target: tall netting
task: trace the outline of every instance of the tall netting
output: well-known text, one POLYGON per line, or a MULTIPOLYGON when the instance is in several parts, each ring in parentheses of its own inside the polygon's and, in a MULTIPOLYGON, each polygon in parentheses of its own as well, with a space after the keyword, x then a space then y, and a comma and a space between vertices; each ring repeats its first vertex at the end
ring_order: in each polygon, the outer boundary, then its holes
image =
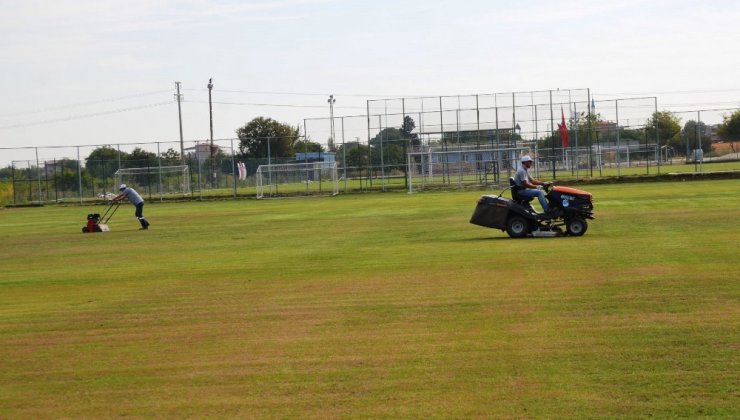
POLYGON ((665 145, 655 127, 654 115, 657 111, 657 98, 630 98, 598 102, 587 88, 490 94, 368 100, 368 144, 378 157, 372 164, 379 164, 383 180, 404 164, 408 189, 438 185, 491 185, 506 179, 515 171, 520 157, 527 153, 536 161, 534 172, 554 178, 602 176, 605 169, 614 170, 618 176, 623 168, 644 167, 646 172, 659 171, 666 158, 665 145), (398 151, 404 151, 404 162, 399 162, 398 151))
MULTIPOLYGON (((533 172, 543 179, 570 179, 694 172, 737 171, 740 160, 740 140, 717 135, 724 119, 740 109, 736 108, 669 111, 654 97, 629 98, 596 94, 585 88, 448 96, 375 99, 366 101, 366 109, 356 115, 303 119, 303 131, 287 148, 276 138, 246 139, 261 152, 247 152, 241 138, 68 146, 0 148, 0 159, 5 158, 9 165, 0 169, 0 205, 20 205, 53 202, 96 202, 117 192, 116 170, 140 168, 146 173, 131 173, 132 183, 147 200, 184 194, 199 200, 211 197, 254 197, 257 187, 259 166, 319 161, 336 161, 338 186, 344 192, 395 189, 486 187, 504 183, 515 169, 522 154, 529 154, 535 161, 533 172), (182 185, 165 170, 160 181, 160 168, 183 165, 189 167, 188 182, 182 185)), ((292 189, 271 182, 270 173, 260 173, 263 194, 317 194, 335 190, 312 178, 292 189)))
POLYGON ((190 174, 188 165, 176 165, 174 166, 164 166, 137 168, 124 168, 120 169, 115 172, 115 185, 118 186, 125 184, 139 191, 147 190, 148 196, 157 195, 161 197, 170 196, 186 195, 190 194, 190 174))
POLYGON ((260 165, 256 172, 256 193, 258 199, 267 196, 308 195, 325 194, 335 195, 339 193, 337 162, 312 162, 308 163, 274 164, 260 165))

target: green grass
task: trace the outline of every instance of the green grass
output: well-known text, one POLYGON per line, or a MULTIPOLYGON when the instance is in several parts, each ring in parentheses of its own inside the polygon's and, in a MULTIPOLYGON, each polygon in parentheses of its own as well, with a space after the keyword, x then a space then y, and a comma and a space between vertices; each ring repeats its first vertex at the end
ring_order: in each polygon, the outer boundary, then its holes
POLYGON ((584 237, 509 239, 504 233, 468 224, 479 192, 359 194, 307 199, 249 200, 147 204, 144 211, 152 223, 152 230, 140 233, 130 205, 121 208, 110 223, 111 233, 80 234, 87 212, 102 212, 104 207, 57 207, 0 209, 0 418, 117 417, 399 418, 544 417, 739 417, 740 265, 738 261, 740 182, 726 181, 587 186, 594 195, 597 216, 584 237))

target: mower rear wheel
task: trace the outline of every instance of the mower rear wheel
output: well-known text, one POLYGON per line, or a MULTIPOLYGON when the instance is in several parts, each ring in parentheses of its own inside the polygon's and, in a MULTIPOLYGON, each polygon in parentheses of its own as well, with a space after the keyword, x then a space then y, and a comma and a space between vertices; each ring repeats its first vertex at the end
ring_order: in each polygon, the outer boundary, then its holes
POLYGON ((528 223, 526 219, 520 216, 513 216, 508 219, 506 226, 506 230, 508 235, 513 238, 521 238, 526 236, 529 230, 528 223))
POLYGON ((576 217, 566 221, 566 225, 567 233, 571 236, 582 236, 587 230, 588 226, 586 221, 582 218, 576 217))

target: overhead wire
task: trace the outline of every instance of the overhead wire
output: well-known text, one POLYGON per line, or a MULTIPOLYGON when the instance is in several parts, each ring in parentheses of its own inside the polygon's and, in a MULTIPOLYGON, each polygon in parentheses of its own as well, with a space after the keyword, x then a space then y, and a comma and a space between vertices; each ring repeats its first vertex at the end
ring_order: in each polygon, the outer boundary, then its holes
POLYGON ((148 96, 165 93, 170 93, 170 90, 159 90, 155 91, 145 92, 115 97, 83 102, 69 104, 43 108, 35 110, 27 110, 4 114, 0 114, 0 117, 12 117, 56 111, 67 109, 113 102, 148 96))
POLYGON ((173 104, 172 100, 171 101, 163 102, 131 107, 123 108, 107 111, 103 111, 92 113, 57 118, 34 122, 13 124, 12 125, 0 126, 0 130, 10 129, 34 126, 60 122, 64 122, 106 115, 126 112, 143 109, 156 107, 173 104))
MULTIPOLYGON (((310 105, 288 104, 262 103, 251 103, 233 102, 215 101, 211 101, 212 104, 225 105, 250 106, 278 107, 295 108, 304 108, 323 109, 326 107, 322 105, 310 105)), ((366 109, 365 107, 353 106, 344 106, 340 108, 349 109, 351 108, 356 109, 366 109)), ((209 101, 183 101, 183 103, 198 103, 207 104, 209 101)))
MULTIPOLYGON (((43 108, 36 110, 31 110, 5 114, 0 114, 0 117, 15 117, 69 109, 86 106, 108 103, 166 93, 171 93, 171 90, 158 90, 96 100, 43 108)), ((161 106, 174 103, 174 101, 166 101, 152 104, 148 104, 78 115, 47 119, 40 121, 0 126, 0 129, 6 129, 26 127, 76 120, 161 106)), ((210 103, 220 105, 249 106, 264 107, 325 109, 325 105, 282 104, 278 103, 260 103, 216 101, 210 103)), ((327 96, 328 93, 304 92, 265 91, 234 89, 219 89, 218 92, 250 94, 257 95, 315 96, 327 96)), ((724 102, 679 103, 660 104, 668 108, 685 107, 710 106, 714 107, 739 104, 737 102, 722 101, 724 102)), ((702 94, 724 92, 733 92, 740 91, 740 89, 712 89, 710 90, 693 90, 652 92, 656 94, 670 95, 677 94, 702 94)), ((376 95, 353 93, 337 93, 336 96, 382 98, 386 98, 392 95, 376 95)), ((638 93, 597 93, 598 96, 605 97, 625 95, 638 95, 638 93)), ((337 108, 347 109, 366 110, 364 106, 345 105, 337 108)), ((209 103, 204 101, 183 100, 182 103, 209 103)), ((208 89, 181 89, 185 91, 205 91, 208 89)))

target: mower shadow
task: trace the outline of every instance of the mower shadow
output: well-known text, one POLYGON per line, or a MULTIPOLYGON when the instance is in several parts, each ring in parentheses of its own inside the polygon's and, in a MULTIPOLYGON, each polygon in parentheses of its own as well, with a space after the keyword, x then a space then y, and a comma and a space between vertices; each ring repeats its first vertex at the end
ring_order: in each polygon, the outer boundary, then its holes
POLYGON ((454 242, 465 242, 480 241, 503 240, 522 240, 531 239, 529 240, 538 239, 561 239, 568 238, 568 236, 539 237, 512 238, 508 236, 504 235, 505 236, 499 236, 467 238, 463 238, 451 241, 454 242))

